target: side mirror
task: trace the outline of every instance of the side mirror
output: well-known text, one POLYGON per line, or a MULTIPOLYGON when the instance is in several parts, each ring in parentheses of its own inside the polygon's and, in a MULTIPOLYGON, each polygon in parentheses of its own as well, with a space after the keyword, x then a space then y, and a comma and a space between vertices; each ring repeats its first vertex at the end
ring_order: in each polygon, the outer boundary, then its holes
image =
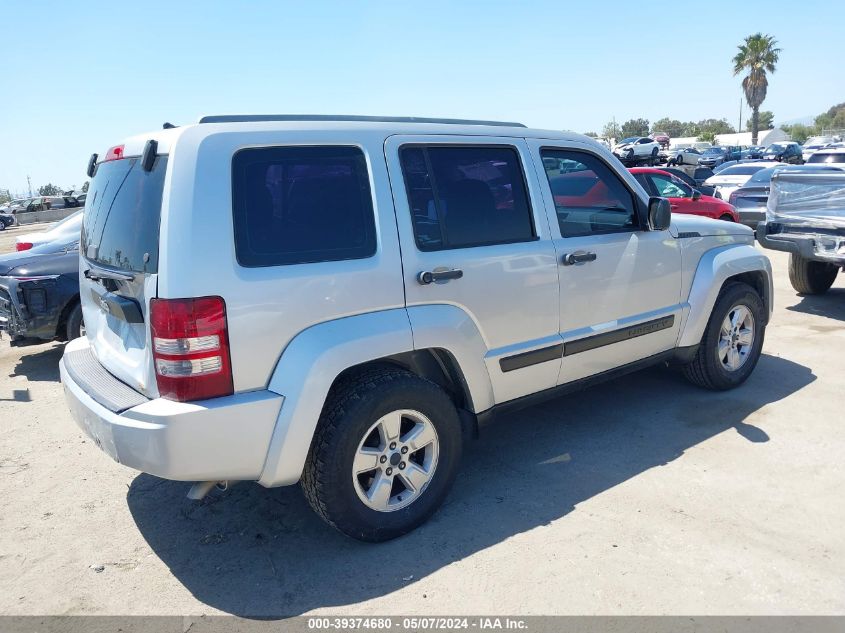
POLYGON ((700 200, 701 196, 702 198, 702 192, 697 189, 693 189, 692 196, 692 200, 695 201, 700 200))
POLYGON ((665 230, 669 228, 671 220, 671 208, 668 199, 657 197, 650 197, 648 207, 648 222, 650 230, 659 231, 665 230))

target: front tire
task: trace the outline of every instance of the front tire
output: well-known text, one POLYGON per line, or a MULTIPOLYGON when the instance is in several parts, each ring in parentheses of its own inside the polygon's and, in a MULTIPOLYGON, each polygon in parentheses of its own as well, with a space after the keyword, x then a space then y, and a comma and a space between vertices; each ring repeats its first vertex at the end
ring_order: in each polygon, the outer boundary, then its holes
POLYGON ((684 376, 695 385, 712 390, 727 390, 738 386, 744 382, 753 371, 759 359, 764 339, 767 315, 763 300, 755 289, 745 283, 731 282, 723 288, 715 304, 695 357, 683 367, 684 376))
POLYGON ((806 259, 796 254, 790 254, 789 269, 789 278, 792 286, 798 293, 809 295, 823 294, 832 286, 839 271, 838 267, 833 264, 806 259))
POLYGON ((345 535, 362 541, 381 542, 406 534, 426 521, 440 506, 455 479, 462 450, 462 437, 460 421, 454 405, 448 395, 438 386, 403 369, 384 367, 366 371, 342 380, 332 391, 321 415, 302 477, 302 487, 309 504, 320 517, 345 535))

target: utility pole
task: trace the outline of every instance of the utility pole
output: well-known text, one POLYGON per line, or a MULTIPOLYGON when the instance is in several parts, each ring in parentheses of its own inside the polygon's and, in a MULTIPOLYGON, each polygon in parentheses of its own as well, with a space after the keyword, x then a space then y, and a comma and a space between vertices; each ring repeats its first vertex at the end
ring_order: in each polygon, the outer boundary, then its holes
POLYGON ((27 175, 29 197, 32 197, 33 195, 32 193, 31 180, 29 175, 27 175))
POLYGON ((740 101, 739 118, 739 122, 738 133, 742 133, 742 113, 743 99, 741 96, 740 101))

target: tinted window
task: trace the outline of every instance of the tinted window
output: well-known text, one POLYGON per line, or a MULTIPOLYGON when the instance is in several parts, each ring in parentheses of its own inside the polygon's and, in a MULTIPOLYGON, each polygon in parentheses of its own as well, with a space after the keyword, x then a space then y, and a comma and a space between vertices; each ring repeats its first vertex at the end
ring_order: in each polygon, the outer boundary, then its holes
POLYGON ((720 174, 725 176, 736 175, 752 175, 763 169, 763 166, 745 165, 735 165, 737 166, 732 166, 721 171, 720 174))
POLYGON ((542 156, 546 165, 546 158, 566 159, 578 163, 582 169, 571 173, 561 173, 547 168, 546 173, 553 197, 561 235, 565 237, 590 234, 634 230, 637 226, 637 218, 632 195, 612 169, 598 157, 587 153, 561 150, 542 150, 542 156))
MULTIPOLYGON (((426 251, 528 241, 534 239, 535 233, 523 174, 518 155, 514 148, 489 146, 481 147, 408 146, 401 149, 400 156, 413 222, 417 246, 426 251)), ((565 166, 554 160, 554 170, 565 166)))
POLYGON ((659 197, 676 198, 691 197, 692 193, 690 189, 679 180, 675 179, 670 176, 666 175, 653 174, 649 173, 648 176, 653 183, 659 197))
POLYGON ((142 273, 155 273, 158 269, 159 228, 164 178, 167 164, 167 156, 160 156, 155 159, 152 170, 148 172, 143 170, 137 158, 110 161, 99 164, 89 189, 90 201, 84 212, 82 236, 82 251, 89 260, 111 267, 142 273))
POLYGON ((825 153, 817 152, 810 156, 806 163, 845 163, 845 152, 839 153, 825 153))
POLYGON ((233 157, 233 203, 235 244, 238 263, 247 267, 269 266, 366 258, 376 252, 375 222, 367 166, 363 152, 359 148, 338 146, 304 147, 245 148, 233 157))

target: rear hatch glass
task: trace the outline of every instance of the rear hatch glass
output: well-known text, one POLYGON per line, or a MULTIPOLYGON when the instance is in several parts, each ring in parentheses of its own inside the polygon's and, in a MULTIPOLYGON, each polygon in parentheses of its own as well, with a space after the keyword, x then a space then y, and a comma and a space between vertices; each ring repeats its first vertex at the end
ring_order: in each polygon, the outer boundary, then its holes
POLYGON ((156 296, 159 248, 159 233, 164 182, 167 165, 167 156, 157 156, 150 171, 143 170, 140 158, 128 158, 100 163, 91 184, 84 213, 80 251, 82 255, 80 285, 80 292, 87 337, 99 362, 115 376, 150 398, 158 395, 149 340, 148 313, 149 300, 156 296))
POLYGON ((140 273, 157 273, 159 230, 164 175, 166 171, 167 156, 158 156, 150 173, 143 170, 139 159, 132 158, 101 163, 98 167, 86 201, 85 218, 83 224, 82 251, 90 261, 108 267, 140 273))

